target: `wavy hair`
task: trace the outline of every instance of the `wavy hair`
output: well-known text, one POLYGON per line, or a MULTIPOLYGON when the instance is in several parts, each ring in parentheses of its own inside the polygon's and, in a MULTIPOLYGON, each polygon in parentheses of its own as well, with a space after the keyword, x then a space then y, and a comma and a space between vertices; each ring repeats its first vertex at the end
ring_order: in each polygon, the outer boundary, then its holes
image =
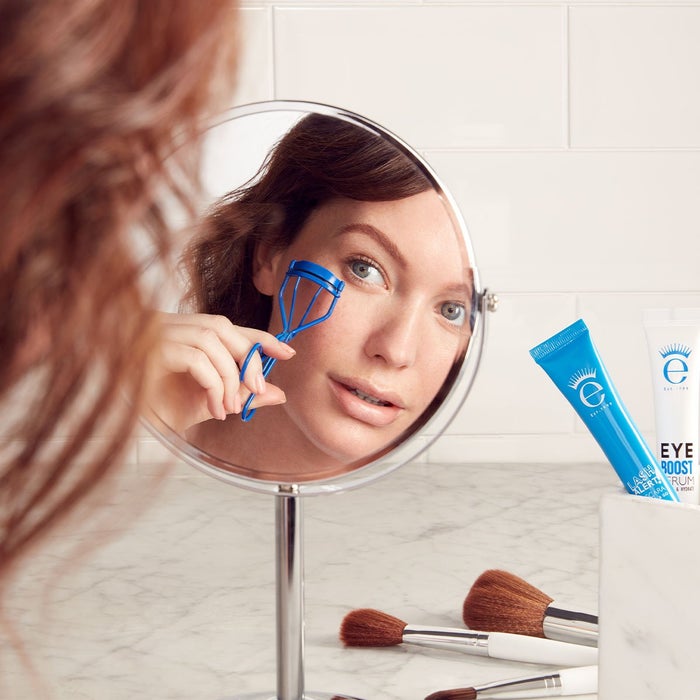
POLYGON ((396 145, 371 130, 333 116, 310 114, 299 120, 273 148, 257 174, 248 185, 231 192, 214 205, 205 219, 200 234, 182 256, 190 286, 184 303, 203 313, 224 315, 237 325, 267 329, 272 307, 271 298, 258 292, 253 281, 253 263, 256 246, 262 243, 276 250, 284 249, 291 244, 315 209, 334 198, 348 198, 363 201, 393 201, 421 193, 434 186, 423 170, 396 145))
POLYGON ((197 142, 202 119, 224 107, 232 87, 236 56, 237 3, 230 0, 4 0, 0 5, 0 205, 2 216, 0 255, 0 398, 4 420, 10 421, 0 454, 0 579, 30 545, 79 503, 122 459, 141 406, 146 361, 158 336, 150 295, 142 281, 143 258, 134 247, 135 230, 147 242, 152 260, 167 260, 172 244, 164 200, 176 201, 190 212, 197 181, 197 149, 178 146, 197 142))

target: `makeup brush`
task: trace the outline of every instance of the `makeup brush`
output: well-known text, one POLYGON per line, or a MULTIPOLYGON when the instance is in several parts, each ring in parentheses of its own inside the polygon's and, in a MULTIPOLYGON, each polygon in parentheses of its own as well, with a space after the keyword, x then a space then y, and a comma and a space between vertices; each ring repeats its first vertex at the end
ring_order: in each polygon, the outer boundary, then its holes
POLYGON ((502 700, 509 698, 535 698, 592 694, 597 693, 598 677, 598 667, 595 665, 582 667, 563 669, 556 672, 498 681, 473 687, 438 691, 427 696, 424 700, 476 700, 484 698, 498 698, 502 700))
POLYGON ((590 646, 598 646, 598 616, 590 613, 569 610, 553 605, 554 599, 516 575, 502 570, 493 569, 486 571, 477 578, 463 603, 463 619, 467 627, 492 631, 507 632, 590 646))
POLYGON ((455 650, 471 654, 514 661, 562 666, 583 666, 597 663, 599 650, 583 646, 534 637, 498 632, 489 633, 455 628, 409 625, 402 620, 386 613, 371 609, 358 609, 347 614, 341 624, 340 637, 345 645, 369 647, 394 646, 404 643, 455 650))

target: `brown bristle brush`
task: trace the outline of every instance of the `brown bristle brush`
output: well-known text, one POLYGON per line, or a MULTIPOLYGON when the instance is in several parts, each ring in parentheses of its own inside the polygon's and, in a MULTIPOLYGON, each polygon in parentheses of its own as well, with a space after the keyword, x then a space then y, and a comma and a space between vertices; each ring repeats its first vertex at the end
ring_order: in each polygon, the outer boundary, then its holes
POLYGON ((590 646, 598 646, 598 616, 590 613, 565 609, 553 604, 554 599, 518 576, 503 570, 492 569, 486 571, 476 579, 463 603, 463 621, 470 628, 527 635, 590 646))
POLYGON ((352 611, 346 615, 341 624, 340 637, 345 646, 366 647, 381 647, 394 646, 404 643, 455 650, 471 654, 507 660, 558 666, 585 666, 597 663, 598 650, 584 646, 546 639, 499 632, 482 632, 457 628, 433 627, 410 625, 400 619, 380 611, 366 608, 352 611))
POLYGON ((560 670, 556 672, 542 674, 499 681, 468 688, 461 688, 438 691, 427 696, 424 700, 477 700, 481 698, 524 698, 583 695, 598 693, 598 666, 589 666, 560 670))

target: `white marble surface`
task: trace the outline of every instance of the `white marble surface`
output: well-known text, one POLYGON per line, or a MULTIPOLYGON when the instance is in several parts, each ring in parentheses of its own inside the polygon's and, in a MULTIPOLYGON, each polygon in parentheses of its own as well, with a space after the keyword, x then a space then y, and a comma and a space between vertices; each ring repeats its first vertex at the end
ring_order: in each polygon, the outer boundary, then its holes
MULTIPOLYGON (((9 646, 4 629, 0 697, 8 700, 49 697, 53 700, 212 700, 241 693, 275 691, 274 564, 274 511, 272 498, 233 487, 180 466, 139 516, 133 506, 149 480, 129 469, 107 505, 46 543, 25 568, 6 599, 6 612, 35 667, 35 681, 9 646), (71 564, 71 548, 96 541, 96 548, 71 564)), ((487 568, 503 568, 524 577, 560 602, 595 611, 598 593, 598 507, 601 495, 618 490, 617 478, 606 465, 409 465, 360 490, 305 499, 306 689, 376 700, 418 700, 439 689, 470 686, 548 668, 405 645, 381 649, 346 649, 337 639, 342 616, 356 607, 375 607, 414 624, 461 626, 462 601, 476 577, 487 568)))

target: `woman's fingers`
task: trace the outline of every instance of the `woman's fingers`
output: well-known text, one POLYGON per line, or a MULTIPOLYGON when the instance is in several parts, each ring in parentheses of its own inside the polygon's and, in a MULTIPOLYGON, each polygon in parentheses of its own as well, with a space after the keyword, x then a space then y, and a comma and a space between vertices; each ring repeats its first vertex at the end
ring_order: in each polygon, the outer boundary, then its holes
POLYGON ((257 407, 282 403, 286 400, 283 390, 265 382, 260 352, 250 350, 258 342, 266 356, 281 360, 293 357, 296 351, 271 334, 260 330, 236 326, 223 316, 200 314, 172 314, 162 313, 163 329, 163 342, 161 348, 161 357, 166 369, 172 373, 188 373, 206 393, 208 410, 214 418, 224 419, 228 413, 240 413, 243 402, 251 392, 257 395, 252 404, 257 407), (249 353, 251 354, 243 379, 245 388, 241 388, 240 369, 249 353))
POLYGON ((272 384, 268 384, 264 395, 256 394, 251 404, 250 408, 256 409, 267 406, 271 406, 281 404, 286 402, 286 395, 280 388, 272 384))
MULTIPOLYGON (((187 374, 193 378, 199 387, 205 392, 208 411, 215 418, 222 420, 226 418, 227 412, 224 400, 225 392, 225 383, 219 372, 205 352, 194 346, 171 340, 165 340, 161 346, 161 356, 165 370, 177 374, 187 374)), ((237 385, 233 392, 238 397, 237 385)), ((231 402, 232 408, 229 412, 234 412, 232 399, 231 402)))
MULTIPOLYGON (((236 365, 236 389, 238 389, 238 379, 240 370, 254 343, 260 343, 263 353, 278 360, 289 359, 294 356, 295 350, 266 331, 234 325, 225 316, 202 314, 166 314, 168 323, 174 331, 181 328, 190 328, 190 342, 196 342, 195 336, 191 335, 195 328, 205 336, 213 334, 226 349, 236 365)), ((256 352, 251 356, 242 381, 251 393, 264 394, 266 386, 260 354, 256 352)), ((211 359, 217 359, 216 366, 226 373, 221 375, 228 377, 231 370, 229 362, 218 353, 211 359)), ((213 339, 206 337, 198 347, 213 339)), ((230 396, 227 390, 226 397, 230 396)))
MULTIPOLYGON (((213 329, 202 325, 176 324, 168 327, 164 335, 165 340, 168 344, 168 354, 164 356, 172 370, 176 372, 189 372, 214 400, 220 401, 224 413, 236 412, 236 399, 239 387, 238 365, 218 335, 213 329), (176 347, 180 351, 175 354, 176 347)), ((220 417, 218 411, 212 413, 216 417, 220 417)))

